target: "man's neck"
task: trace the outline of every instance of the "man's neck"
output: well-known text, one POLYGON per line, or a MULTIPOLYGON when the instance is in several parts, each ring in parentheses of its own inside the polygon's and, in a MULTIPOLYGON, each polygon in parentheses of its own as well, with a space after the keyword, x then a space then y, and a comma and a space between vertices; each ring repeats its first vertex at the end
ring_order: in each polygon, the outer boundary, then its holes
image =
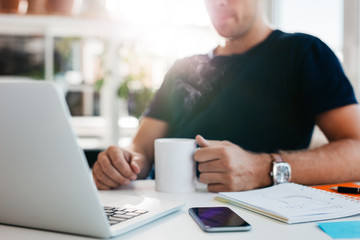
POLYGON ((273 31, 273 30, 270 26, 266 24, 263 24, 259 26, 250 30, 245 34, 242 36, 235 38, 233 38, 225 39, 225 44, 224 46, 220 46, 215 50, 215 54, 218 55, 227 55, 240 54, 244 53, 257 45, 265 40, 273 31))

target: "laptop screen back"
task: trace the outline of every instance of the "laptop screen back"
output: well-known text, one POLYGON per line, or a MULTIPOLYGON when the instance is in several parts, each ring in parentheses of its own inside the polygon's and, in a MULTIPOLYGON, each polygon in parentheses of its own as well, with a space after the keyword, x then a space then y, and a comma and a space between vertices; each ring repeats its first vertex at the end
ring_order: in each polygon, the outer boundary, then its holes
POLYGON ((107 221, 98 197, 96 188, 91 178, 91 172, 88 166, 83 152, 77 144, 76 137, 70 125, 70 115, 61 92, 50 83, 30 81, 0 81, 0 181, 1 200, 0 205, 1 212, 0 217, 0 223, 54 230, 96 236, 109 236, 110 232, 107 221))

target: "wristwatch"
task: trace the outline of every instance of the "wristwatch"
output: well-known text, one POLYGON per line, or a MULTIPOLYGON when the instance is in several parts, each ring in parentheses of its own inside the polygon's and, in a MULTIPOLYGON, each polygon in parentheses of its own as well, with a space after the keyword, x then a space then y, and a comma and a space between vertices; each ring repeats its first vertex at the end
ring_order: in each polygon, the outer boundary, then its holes
POLYGON ((270 154, 270 158, 271 156, 273 166, 272 171, 270 174, 271 178, 272 176, 273 184, 275 185, 277 184, 286 183, 290 182, 291 176, 291 169, 290 164, 289 164, 283 160, 280 154, 270 154))

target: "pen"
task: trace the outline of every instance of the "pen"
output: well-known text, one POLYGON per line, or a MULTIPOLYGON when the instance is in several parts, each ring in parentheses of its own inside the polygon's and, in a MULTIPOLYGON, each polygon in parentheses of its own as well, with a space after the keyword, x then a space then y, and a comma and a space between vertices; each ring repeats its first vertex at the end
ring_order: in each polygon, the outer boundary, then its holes
POLYGON ((360 192, 360 188, 354 187, 349 187, 339 186, 337 187, 331 187, 330 189, 338 191, 340 193, 352 193, 359 194, 360 192))

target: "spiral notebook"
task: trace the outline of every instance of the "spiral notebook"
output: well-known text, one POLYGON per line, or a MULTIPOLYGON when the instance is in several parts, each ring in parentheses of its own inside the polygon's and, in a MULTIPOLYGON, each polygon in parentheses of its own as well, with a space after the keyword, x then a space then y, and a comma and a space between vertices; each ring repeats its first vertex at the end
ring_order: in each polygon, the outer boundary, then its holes
POLYGON ((272 218, 288 223, 288 224, 327 220, 352 216, 355 215, 360 214, 360 202, 358 199, 305 186, 293 183, 285 183, 266 188, 248 191, 238 192, 220 192, 215 199, 225 202, 247 209, 272 218))

